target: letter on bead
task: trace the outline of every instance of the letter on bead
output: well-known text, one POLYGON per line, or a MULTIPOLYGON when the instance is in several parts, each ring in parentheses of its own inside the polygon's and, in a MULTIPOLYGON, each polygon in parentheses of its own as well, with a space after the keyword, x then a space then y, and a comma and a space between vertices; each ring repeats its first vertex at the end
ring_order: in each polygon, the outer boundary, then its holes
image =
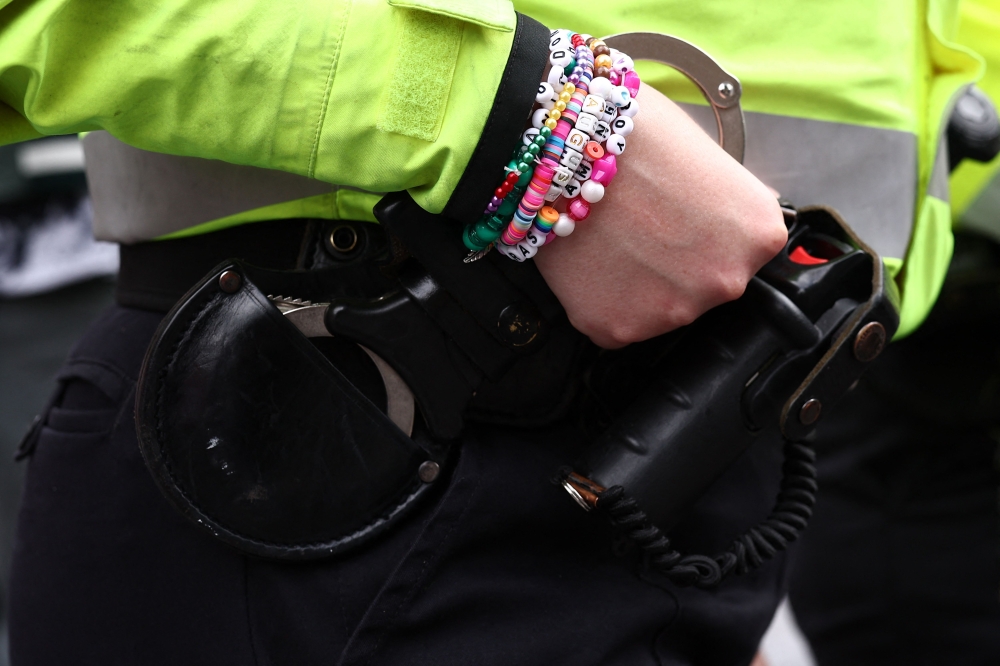
POLYGON ((573 172, 577 169, 582 161, 583 157, 581 153, 567 146, 560 160, 561 165, 573 172))

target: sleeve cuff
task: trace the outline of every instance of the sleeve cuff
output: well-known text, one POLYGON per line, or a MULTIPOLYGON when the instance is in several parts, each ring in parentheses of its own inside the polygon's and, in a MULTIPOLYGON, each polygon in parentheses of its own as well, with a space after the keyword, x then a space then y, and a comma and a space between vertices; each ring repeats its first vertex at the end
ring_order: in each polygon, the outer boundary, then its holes
POLYGON ((537 93, 538 85, 548 60, 549 29, 534 19, 518 13, 516 31, 508 60, 482 134, 464 172, 443 211, 444 215, 462 223, 472 223, 478 219, 500 180, 501 172, 523 131, 537 93))

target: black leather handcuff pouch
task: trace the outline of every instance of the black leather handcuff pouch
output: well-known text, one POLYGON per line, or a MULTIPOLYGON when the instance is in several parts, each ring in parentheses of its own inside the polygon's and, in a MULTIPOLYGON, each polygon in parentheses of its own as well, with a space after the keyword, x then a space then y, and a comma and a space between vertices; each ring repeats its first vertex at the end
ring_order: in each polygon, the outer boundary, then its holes
POLYGON ((309 559, 327 556, 354 546, 390 527, 430 486, 420 480, 421 465, 429 461, 444 462, 445 451, 407 436, 268 300, 252 279, 253 268, 230 261, 211 272, 168 312, 148 349, 137 389, 136 417, 141 451, 161 491, 185 516, 209 529, 215 536, 246 553, 283 559, 309 559))

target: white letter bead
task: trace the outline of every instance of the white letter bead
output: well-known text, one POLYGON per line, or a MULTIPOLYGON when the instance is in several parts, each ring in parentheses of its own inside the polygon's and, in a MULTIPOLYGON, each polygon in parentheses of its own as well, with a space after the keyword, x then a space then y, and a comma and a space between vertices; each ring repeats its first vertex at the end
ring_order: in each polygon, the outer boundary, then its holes
POLYGON ((533 227, 527 234, 522 242, 522 243, 526 243, 537 248, 545 244, 545 240, 548 234, 543 234, 533 227))
POLYGON ((600 142, 604 142, 613 132, 610 124, 600 119, 597 123, 594 129, 593 136, 600 142))
POLYGON ((556 90, 561 91, 568 79, 564 72, 564 69, 559 67, 552 67, 549 72, 547 82, 556 90))
POLYGON ((620 155, 624 152, 626 145, 626 139, 622 136, 617 134, 613 134, 606 142, 605 147, 606 152, 616 155, 620 155))
POLYGON ((573 58, 571 53, 565 49, 560 49, 550 53, 550 62, 553 67, 564 68, 572 62, 573 58))
POLYGON ((586 201, 590 203, 597 203, 602 199, 605 193, 605 189, 603 185, 594 181, 588 180, 581 185, 580 196, 586 201))
POLYGON ((498 242, 496 248, 503 254, 514 261, 523 262, 524 258, 518 250, 517 246, 511 246, 498 242))
POLYGON ((618 110, 616 106, 609 102, 605 108, 605 113, 602 113, 601 120, 609 124, 614 121, 618 114, 618 110))
POLYGON ((554 101, 558 100, 558 93, 556 93, 552 85, 547 82, 541 82, 539 85, 535 100, 536 100, 536 103, 542 104, 549 100, 554 101))
POLYGON ((575 124, 575 129, 584 132, 589 136, 593 136, 594 130, 598 121, 597 117, 588 113, 580 113, 575 124))
MULTIPOLYGON (((634 130, 634 122, 631 117, 624 115, 620 115, 611 125, 612 128, 615 134, 626 137, 634 130)), ((534 115, 533 117, 533 125, 534 123, 534 115)), ((541 125, 534 125, 537 127, 541 125)))
POLYGON ((613 59, 613 63, 612 68, 621 74, 624 74, 634 70, 634 63, 631 57, 622 53, 621 55, 613 59))
POLYGON ((565 141, 566 148, 567 147, 582 153, 583 149, 590 140, 589 134, 575 127, 568 135, 565 141))
POLYGON ((532 258, 538 252, 538 247, 532 244, 525 239, 520 242, 515 246, 515 250, 521 254, 524 259, 532 258))
POLYGON ((554 31, 551 36, 549 47, 551 52, 559 50, 564 50, 572 46, 571 41, 565 34, 559 31, 554 31))
POLYGON ((622 107, 628 104, 631 99, 631 95, 626 87, 621 85, 613 87, 610 100, 616 107, 622 107))
POLYGON ((596 95, 588 94, 584 100, 581 111, 587 113, 597 116, 603 113, 605 107, 604 100, 596 95))
POLYGON ((620 116, 633 117, 637 114, 639 109, 637 100, 632 99, 628 105, 621 107, 618 111, 620 116))
POLYGON ((564 195, 568 198, 573 198, 580 194, 582 183, 576 178, 574 178, 564 186, 563 191, 564 195))
POLYGON ((539 134, 539 129, 533 127, 524 131, 522 135, 522 140, 524 145, 526 146, 530 145, 539 134))
POLYGON ((545 202, 552 202, 559 198, 562 194, 562 187, 554 182, 550 184, 550 188, 544 197, 545 202))
POLYGON ((561 238, 572 234, 575 229, 575 221, 568 215, 564 213, 559 216, 559 218, 553 226, 552 232, 561 238))
POLYGON ((557 184, 561 187, 567 185, 573 177, 574 173, 571 169, 561 166, 555 171, 552 182, 557 184))
POLYGON ((609 79, 602 77, 594 77, 589 85, 589 94, 594 95, 606 100, 610 96, 613 86, 609 79))
POLYGON ((540 108, 535 111, 532 116, 531 123, 533 128, 539 129, 541 128, 548 116, 548 109, 540 108))
POLYGON ((593 168, 593 163, 587 159, 581 160, 581 162, 575 173, 577 179, 578 179, 582 182, 589 179, 593 168))
POLYGON ((610 52, 609 55, 613 62, 619 58, 622 55, 620 51, 612 47, 608 47, 610 52))
POLYGON ((576 170, 582 161, 582 153, 572 149, 567 146, 564 150, 559 163, 564 167, 575 173, 576 170))

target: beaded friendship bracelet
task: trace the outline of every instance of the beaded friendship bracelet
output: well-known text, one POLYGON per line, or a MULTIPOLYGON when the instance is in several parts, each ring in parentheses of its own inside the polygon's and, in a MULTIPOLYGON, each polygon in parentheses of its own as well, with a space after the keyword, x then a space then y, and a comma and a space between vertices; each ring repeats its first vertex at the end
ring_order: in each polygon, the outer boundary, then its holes
POLYGON ((599 202, 617 171, 616 158, 624 152, 627 136, 633 130, 640 81, 631 58, 609 47, 601 40, 563 30, 554 30, 550 40, 550 70, 548 79, 540 84, 529 128, 522 134, 522 142, 505 168, 507 174, 487 206, 481 219, 464 230, 463 240, 470 253, 467 262, 480 258, 495 245, 505 255, 518 262, 533 257, 540 247, 556 237, 569 235, 590 213, 590 204, 599 202), (550 205, 562 197, 567 198, 566 213, 561 214, 550 205))

